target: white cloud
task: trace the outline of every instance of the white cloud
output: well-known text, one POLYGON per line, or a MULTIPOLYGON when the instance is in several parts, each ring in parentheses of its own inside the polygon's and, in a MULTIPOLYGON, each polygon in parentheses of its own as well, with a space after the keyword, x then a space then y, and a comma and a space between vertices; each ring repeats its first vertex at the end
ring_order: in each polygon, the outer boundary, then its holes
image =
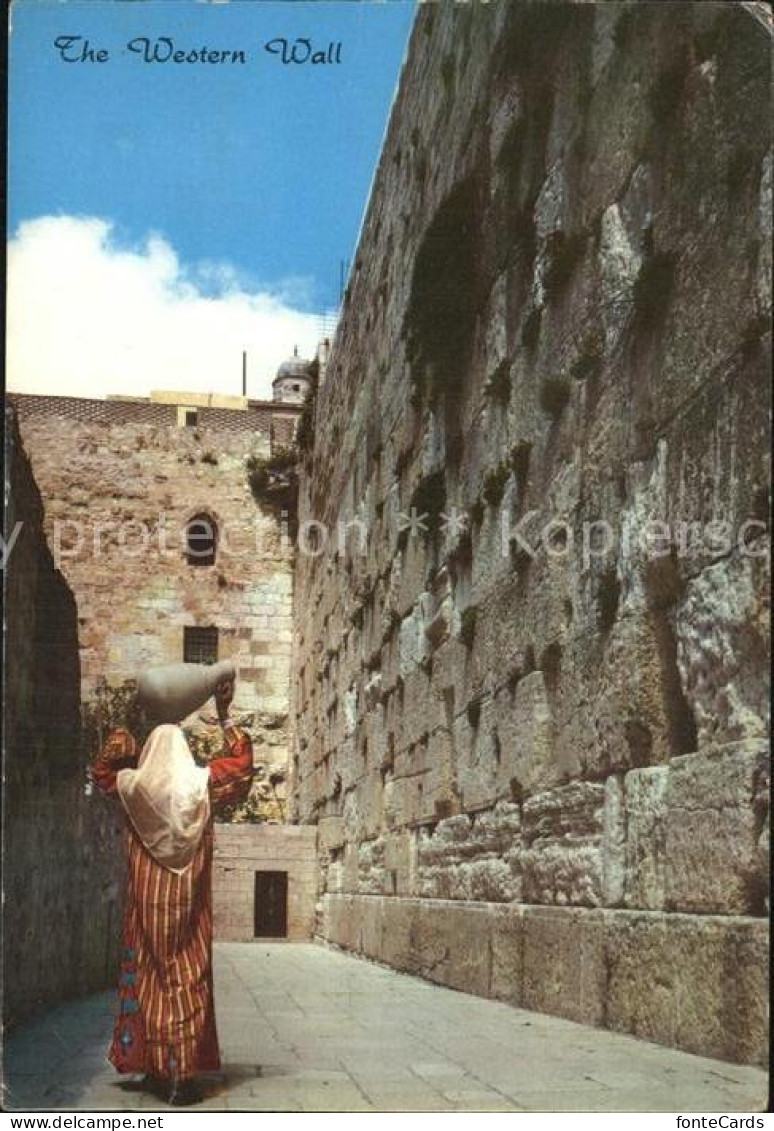
POLYGON ((118 245, 113 225, 101 218, 66 216, 46 216, 22 223, 9 245, 7 308, 7 380, 10 391, 98 397, 111 393, 146 395, 153 389, 241 394, 242 350, 248 353, 248 394, 269 399, 275 370, 297 345, 302 356, 312 356, 317 344, 318 318, 292 307, 309 287, 303 279, 285 280, 270 292, 247 282, 231 265, 211 262, 185 267, 165 238, 151 233, 139 247, 127 248, 118 245))

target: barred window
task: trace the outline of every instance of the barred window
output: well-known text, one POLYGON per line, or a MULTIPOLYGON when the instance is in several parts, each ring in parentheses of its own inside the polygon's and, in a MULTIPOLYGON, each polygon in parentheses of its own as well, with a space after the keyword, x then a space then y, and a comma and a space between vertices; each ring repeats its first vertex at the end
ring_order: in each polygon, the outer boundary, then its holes
POLYGON ((183 657, 185 663, 214 664, 218 658, 218 629, 214 627, 184 626, 183 657))

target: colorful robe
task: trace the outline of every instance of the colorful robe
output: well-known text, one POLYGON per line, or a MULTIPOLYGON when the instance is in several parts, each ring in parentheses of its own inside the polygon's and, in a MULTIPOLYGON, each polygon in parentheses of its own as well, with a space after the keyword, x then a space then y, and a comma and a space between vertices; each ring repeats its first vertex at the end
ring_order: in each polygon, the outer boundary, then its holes
MULTIPOLYGON (((128 820, 128 877, 119 987, 119 1006, 109 1058, 119 1072, 148 1074, 177 1081, 220 1067, 213 998, 211 873, 213 852, 212 814, 246 800, 254 774, 250 736, 238 727, 225 728, 226 754, 210 763, 209 791, 211 815, 190 867, 179 875, 160 865, 145 848, 128 820)), ((92 778, 104 794, 117 796, 116 775, 123 768, 135 766, 141 750, 128 730, 113 730, 92 767, 92 778)))

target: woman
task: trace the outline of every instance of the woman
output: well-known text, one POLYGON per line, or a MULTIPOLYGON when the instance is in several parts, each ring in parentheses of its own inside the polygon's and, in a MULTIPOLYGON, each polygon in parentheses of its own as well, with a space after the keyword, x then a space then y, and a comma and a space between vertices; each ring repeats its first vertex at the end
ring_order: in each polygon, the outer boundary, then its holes
POLYGON ((251 738, 226 717, 234 691, 233 679, 225 679, 216 687, 215 698, 224 737, 224 755, 205 768, 197 767, 180 727, 169 725, 155 727, 140 753, 135 737, 126 729, 113 730, 92 767, 92 777, 104 794, 120 797, 128 816, 128 883, 119 986, 119 1008, 109 1058, 120 1073, 146 1073, 147 1083, 157 1090, 162 1087, 171 1105, 186 1105, 200 1101, 194 1074, 220 1068, 213 1000, 211 874, 213 847, 212 814, 246 800, 253 775, 251 738))

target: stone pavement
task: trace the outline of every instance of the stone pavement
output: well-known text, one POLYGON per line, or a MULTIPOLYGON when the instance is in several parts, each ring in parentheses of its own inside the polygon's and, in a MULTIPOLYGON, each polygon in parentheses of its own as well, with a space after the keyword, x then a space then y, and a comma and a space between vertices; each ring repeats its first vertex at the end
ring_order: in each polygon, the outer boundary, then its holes
MULTIPOLYGON (((274 1111, 628 1111, 745 1112, 765 1110, 766 1076, 762 1071, 695 1056, 443 988, 318 945, 221 943, 216 946, 216 1000, 224 1070, 208 1079, 204 1109, 274 1111)), ((105 1060, 114 995, 103 994, 60 1006, 12 1033, 6 1043, 4 1071, 6 1109, 167 1110, 162 1104, 122 1083, 105 1060)))

